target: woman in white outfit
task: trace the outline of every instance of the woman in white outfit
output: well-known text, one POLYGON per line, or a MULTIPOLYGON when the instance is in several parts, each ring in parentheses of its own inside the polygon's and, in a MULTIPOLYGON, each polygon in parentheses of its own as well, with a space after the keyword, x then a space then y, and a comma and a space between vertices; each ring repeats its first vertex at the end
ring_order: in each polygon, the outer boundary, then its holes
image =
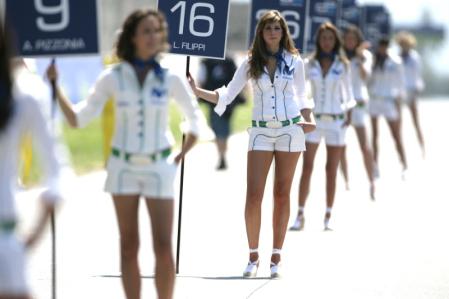
POLYGON ((4 28, 0 28, 0 157, 0 282, 0 299, 30 299, 30 292, 26 283, 25 266, 25 249, 35 244, 42 233, 56 204, 61 197, 59 191, 59 166, 56 159, 54 143, 49 133, 42 113, 36 100, 29 95, 19 93, 16 89, 13 93, 13 80, 10 67, 11 63, 7 33, 4 28), (15 230, 18 220, 14 199, 18 180, 18 165, 21 141, 25 134, 30 134, 33 139, 34 148, 37 152, 46 177, 46 188, 41 194, 42 206, 35 229, 23 244, 15 234, 15 230))
MULTIPOLYGON (((355 26, 349 26, 345 31, 343 37, 345 52, 351 64, 351 77, 353 94, 357 104, 353 109, 351 114, 352 116, 351 123, 355 128, 361 151, 362 151, 364 164, 370 185, 370 196, 374 201, 375 195, 375 188, 373 168, 374 162, 372 152, 368 142, 366 127, 368 112, 368 102, 369 98, 367 86, 367 82, 372 70, 372 55, 367 49, 370 43, 364 42, 361 30, 355 26)), ((347 186, 347 190, 349 187, 349 180, 347 167, 346 150, 345 146, 342 157, 341 166, 347 186)))
POLYGON ((310 183, 315 157, 320 141, 324 138, 327 152, 326 173, 326 208, 324 220, 324 229, 328 231, 335 194, 337 170, 345 144, 346 129, 351 120, 351 110, 356 104, 353 95, 351 81, 350 65, 343 51, 343 45, 336 27, 331 22, 325 22, 319 28, 316 35, 316 50, 306 65, 306 78, 310 81, 312 94, 315 104, 313 112, 316 119, 316 130, 306 135, 306 146, 307 150, 304 155, 303 171, 301 176, 299 190, 299 208, 296 220, 290 230, 302 230, 304 226, 304 208, 309 192, 310 183))
MULTIPOLYGON (((163 299, 172 298, 175 276, 172 252, 172 231, 174 200, 174 181, 178 163, 191 148, 197 138, 201 113, 191 91, 186 78, 177 76, 159 65, 159 54, 166 48, 167 26, 164 16, 154 10, 137 10, 129 15, 125 21, 116 45, 116 53, 121 62, 104 71, 100 76, 87 99, 73 107, 58 88, 57 93, 58 101, 70 125, 74 127, 82 127, 101 113, 106 101, 112 97, 115 103, 116 121, 111 154, 107 164, 107 177, 105 189, 112 194, 120 232, 122 280, 126 297, 130 299, 140 298, 141 282, 138 260, 139 239, 138 228, 138 213, 139 197, 144 196, 151 220, 153 237, 154 251, 156 258, 155 280, 158 298, 163 299), (187 120, 186 132, 187 136, 183 147, 173 160, 170 154, 174 141, 168 126, 169 99, 174 99, 182 110, 187 120)), ((51 66, 47 73, 50 78, 57 79, 56 67, 51 66)))
POLYGON ((261 220, 261 206, 267 175, 274 159, 275 165, 273 227, 273 249, 270 268, 272 279, 280 276, 279 268, 280 256, 288 223, 291 185, 297 162, 301 152, 305 150, 305 140, 304 131, 313 130, 314 125, 311 121, 310 109, 314 106, 312 101, 307 101, 305 95, 305 86, 304 65, 292 40, 285 20, 278 11, 272 10, 264 14, 260 19, 257 25, 255 37, 247 59, 239 66, 228 86, 211 91, 197 87, 194 80, 190 78, 192 88, 197 96, 216 104, 215 110, 219 115, 223 114, 226 108, 242 90, 247 82, 251 82, 254 95, 253 117, 248 149, 247 170, 247 188, 245 212, 246 227, 249 247, 249 262, 244 272, 244 277, 255 277, 259 266, 259 256, 258 251, 261 220))
POLYGON ((409 108, 411 113, 412 119, 421 148, 423 156, 425 155, 425 148, 424 139, 421 128, 419 119, 417 102, 418 96, 423 90, 425 86, 422 76, 422 71, 421 58, 418 52, 414 49, 416 46, 416 39, 411 33, 402 31, 396 35, 396 41, 399 45, 401 49, 401 55, 404 68, 405 78, 405 85, 406 91, 405 102, 409 108))
POLYGON ((399 58, 393 57, 388 54, 389 39, 385 38, 381 38, 378 43, 372 74, 368 84, 370 96, 369 113, 371 117, 372 129, 372 141, 375 164, 375 171, 378 176, 378 117, 383 115, 386 119, 389 127, 402 165, 402 175, 403 177, 407 168, 407 163, 401 135, 401 108, 400 104, 405 92, 403 66, 399 58))

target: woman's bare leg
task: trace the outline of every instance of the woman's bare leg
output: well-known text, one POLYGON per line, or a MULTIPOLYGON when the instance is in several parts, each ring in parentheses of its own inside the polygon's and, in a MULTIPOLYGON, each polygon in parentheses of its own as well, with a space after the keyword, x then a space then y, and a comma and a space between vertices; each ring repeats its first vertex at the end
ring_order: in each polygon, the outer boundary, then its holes
MULTIPOLYGON (((300 155, 300 152, 283 152, 275 151, 275 174, 273 195, 274 195, 273 226, 273 248, 282 249, 288 224, 290 212, 290 195, 291 187, 298 159, 300 155)), ((271 256, 271 261, 276 264, 280 261, 280 254, 275 254, 271 256)))
POLYGON ((175 279, 175 270, 174 261, 172 253, 172 236, 174 205, 174 199, 154 199, 146 198, 146 202, 150 217, 152 229, 153 245, 156 260, 155 273, 155 281, 158 297, 158 299, 171 299, 173 295, 175 279))
POLYGON ((375 195, 374 170, 374 161, 372 152, 368 144, 367 136, 366 132, 366 128, 364 126, 362 127, 357 127, 355 128, 360 147, 363 157, 364 164, 366 171, 370 184, 370 193, 371 199, 374 199, 375 195))
MULTIPOLYGON (((257 249, 259 244, 259 238, 261 222, 261 207, 267 176, 274 156, 274 152, 264 151, 248 151, 247 168, 247 189, 245 211, 245 219, 249 249, 257 249)), ((250 254, 250 261, 253 262, 258 260, 258 252, 254 252, 250 254)))
POLYGON ((139 195, 112 195, 119 227, 120 237, 120 247, 121 263, 122 281, 125 293, 127 299, 140 299, 141 283, 140 271, 138 263, 139 240, 138 217, 139 195))

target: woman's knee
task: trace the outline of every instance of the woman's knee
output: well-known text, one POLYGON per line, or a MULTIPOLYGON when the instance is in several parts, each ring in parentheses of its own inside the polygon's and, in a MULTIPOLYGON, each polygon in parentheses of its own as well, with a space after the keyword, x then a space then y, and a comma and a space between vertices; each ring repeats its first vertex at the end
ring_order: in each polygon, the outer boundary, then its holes
POLYGON ((136 259, 138 255, 139 247, 139 240, 137 236, 131 237, 133 236, 128 236, 126 237, 122 237, 120 242, 121 254, 122 260, 129 260, 136 259))
POLYGON ((165 238, 161 240, 154 240, 154 242, 153 246, 155 254, 158 259, 171 260, 172 258, 172 244, 171 240, 165 239, 165 238))

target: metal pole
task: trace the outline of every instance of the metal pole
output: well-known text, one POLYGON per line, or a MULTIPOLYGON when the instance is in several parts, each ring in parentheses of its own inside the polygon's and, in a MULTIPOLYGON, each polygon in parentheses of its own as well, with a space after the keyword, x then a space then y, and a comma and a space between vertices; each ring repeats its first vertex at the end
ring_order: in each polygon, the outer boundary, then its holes
MULTIPOLYGON (((181 162, 180 186, 179 200, 178 221, 177 245, 176 262, 176 274, 179 274, 180 248, 181 246, 181 236, 182 214, 183 192, 184 177, 185 157, 184 157, 181 162)), ((186 76, 190 75, 189 74, 190 62, 190 56, 187 56, 186 65, 186 76)), ((183 134, 182 139, 182 147, 184 146, 185 138, 185 134, 183 134)))
MULTIPOLYGON (((55 213, 56 212, 52 211, 51 216, 51 235, 52 247, 51 252, 52 256, 51 258, 52 278, 52 299, 57 299, 56 292, 56 235, 56 220, 55 213)), ((51 112, 50 116, 51 118, 51 129, 52 137, 55 138, 55 123, 56 99, 56 83, 54 79, 50 81, 52 91, 51 112)), ((50 64, 54 65, 56 61, 54 57, 50 64)))

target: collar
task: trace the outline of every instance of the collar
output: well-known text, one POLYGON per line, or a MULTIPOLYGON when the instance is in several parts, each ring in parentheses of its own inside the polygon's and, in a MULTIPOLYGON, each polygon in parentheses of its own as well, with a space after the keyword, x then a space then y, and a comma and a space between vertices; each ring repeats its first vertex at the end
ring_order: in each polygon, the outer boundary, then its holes
POLYGON ((289 66, 285 60, 284 48, 283 50, 282 46, 277 52, 273 54, 271 53, 267 53, 268 57, 272 57, 276 59, 276 61, 277 67, 280 73, 282 72, 282 64, 283 62, 286 67, 289 66))
POLYGON ((163 70, 161 66, 157 60, 153 57, 147 60, 143 60, 136 58, 133 59, 132 64, 137 70, 142 70, 148 67, 154 71, 156 77, 161 81, 163 80, 163 70))

